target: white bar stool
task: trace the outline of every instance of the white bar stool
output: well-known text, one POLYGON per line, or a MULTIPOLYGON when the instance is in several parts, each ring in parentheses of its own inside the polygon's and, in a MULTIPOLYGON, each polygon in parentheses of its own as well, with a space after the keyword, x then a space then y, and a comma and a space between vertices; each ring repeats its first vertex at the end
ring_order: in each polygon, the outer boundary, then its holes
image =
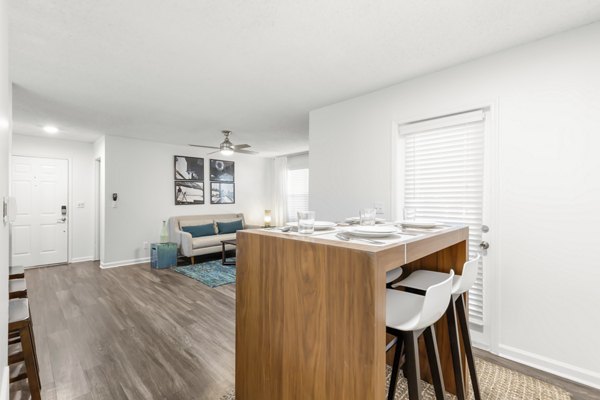
POLYGON ((22 266, 10 266, 9 269, 9 279, 15 279, 24 278, 24 267, 22 266))
POLYGON ((386 272, 386 286, 391 284, 391 283, 397 279, 402 275, 403 271, 402 267, 399 267, 392 270, 386 272))
POLYGON ((427 288, 424 296, 390 289, 386 291, 386 332, 396 337, 396 346, 388 395, 388 400, 394 399, 400 360, 402 353, 402 347, 399 343, 403 342, 405 349, 409 395, 409 400, 416 400, 421 399, 418 336, 424 334, 429 364, 437 399, 443 400, 445 391, 436 340, 434 324, 443 316, 448 307, 451 297, 454 272, 448 273, 445 280, 427 288))
MULTIPOLYGON (((447 306, 446 312, 448 324, 454 375, 458 400, 465 400, 466 397, 462 372, 462 362, 460 354, 460 346, 457 328, 457 322, 460 327, 460 331, 469 369, 475 400, 481 400, 470 336, 466 314, 464 295, 472 287, 476 280, 479 261, 481 256, 477 257, 465 263, 461 275, 454 275, 452 285, 452 301, 447 306)), ((393 285, 395 287, 402 287, 412 289, 421 292, 427 291, 430 286, 447 280, 449 275, 445 273, 425 270, 417 270, 403 280, 393 285)))

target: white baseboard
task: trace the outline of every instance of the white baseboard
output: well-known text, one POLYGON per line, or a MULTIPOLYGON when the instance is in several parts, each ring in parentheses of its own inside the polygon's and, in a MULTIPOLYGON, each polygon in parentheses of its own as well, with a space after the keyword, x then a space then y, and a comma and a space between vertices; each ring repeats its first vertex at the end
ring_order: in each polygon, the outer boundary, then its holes
POLYGON ((84 257, 80 257, 72 258, 70 262, 71 263, 77 263, 84 262, 93 261, 93 256, 86 256, 84 257))
POLYGON ((499 355, 510 360, 565 378, 600 390, 600 373, 582 368, 566 363, 536 354, 512 347, 504 345, 499 345, 499 355))
POLYGON ((105 269, 118 267, 132 265, 141 264, 150 262, 150 257, 145 257, 143 258, 134 259, 128 260, 124 260, 106 263, 100 263, 100 268, 105 269))
POLYGON ((9 377, 9 367, 8 365, 4 367, 2 375, 2 381, 0 391, 0 400, 8 400, 9 398, 9 384, 10 386, 9 377))

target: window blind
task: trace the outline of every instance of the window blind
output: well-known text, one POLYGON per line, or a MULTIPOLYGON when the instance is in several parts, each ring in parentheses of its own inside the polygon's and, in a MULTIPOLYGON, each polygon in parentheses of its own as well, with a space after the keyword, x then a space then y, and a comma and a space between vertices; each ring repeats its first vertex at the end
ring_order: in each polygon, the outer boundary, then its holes
MULTIPOLYGON (((430 219, 446 223, 463 223, 469 225, 469 254, 472 259, 480 250, 479 245, 482 239, 484 158, 484 112, 481 110, 410 124, 400 127, 401 141, 404 147, 404 208, 409 209, 416 219, 430 219)), ((476 282, 469 294, 469 311, 470 323, 483 326, 484 316, 483 299, 484 277, 481 261, 476 282)))
POLYGON ((297 211, 304 211, 308 210, 309 192, 309 168, 305 168, 301 169, 288 170, 288 177, 287 181, 288 185, 287 190, 287 210, 288 214, 287 217, 288 221, 297 221, 297 211))

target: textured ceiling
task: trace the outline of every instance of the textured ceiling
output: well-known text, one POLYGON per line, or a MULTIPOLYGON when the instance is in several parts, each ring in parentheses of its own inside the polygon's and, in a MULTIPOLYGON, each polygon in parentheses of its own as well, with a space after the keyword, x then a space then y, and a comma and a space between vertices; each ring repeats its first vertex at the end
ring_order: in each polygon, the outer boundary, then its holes
POLYGON ((16 133, 40 134, 40 126, 50 122, 62 129, 59 137, 91 141, 100 134, 119 135, 175 143, 217 144, 221 140, 220 129, 232 129, 234 143, 249 143, 267 155, 305 150, 308 145, 308 111, 316 108, 526 42, 600 19, 600 1, 582 0, 410 0, 258 1, 140 0, 114 1, 82 0, 11 0, 9 9, 11 25, 11 71, 14 84, 14 120, 16 133))

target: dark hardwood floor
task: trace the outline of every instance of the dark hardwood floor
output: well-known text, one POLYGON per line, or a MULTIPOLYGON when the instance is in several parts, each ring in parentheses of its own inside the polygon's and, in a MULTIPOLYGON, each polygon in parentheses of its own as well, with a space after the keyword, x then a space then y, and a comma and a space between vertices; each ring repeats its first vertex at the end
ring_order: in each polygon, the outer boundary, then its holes
MULTIPOLYGON (((44 400, 149 399, 189 400, 196 399, 217 399, 234 384, 235 312, 235 284, 212 289, 182 275, 163 270, 151 270, 148 264, 101 270, 96 263, 90 262, 27 270, 26 275, 40 366, 44 400)), ((511 362, 478 350, 478 356, 562 387, 573 394, 573 400, 600 399, 599 392, 540 371, 511 362)), ((23 398, 26 390, 12 392, 12 400, 23 398)))

